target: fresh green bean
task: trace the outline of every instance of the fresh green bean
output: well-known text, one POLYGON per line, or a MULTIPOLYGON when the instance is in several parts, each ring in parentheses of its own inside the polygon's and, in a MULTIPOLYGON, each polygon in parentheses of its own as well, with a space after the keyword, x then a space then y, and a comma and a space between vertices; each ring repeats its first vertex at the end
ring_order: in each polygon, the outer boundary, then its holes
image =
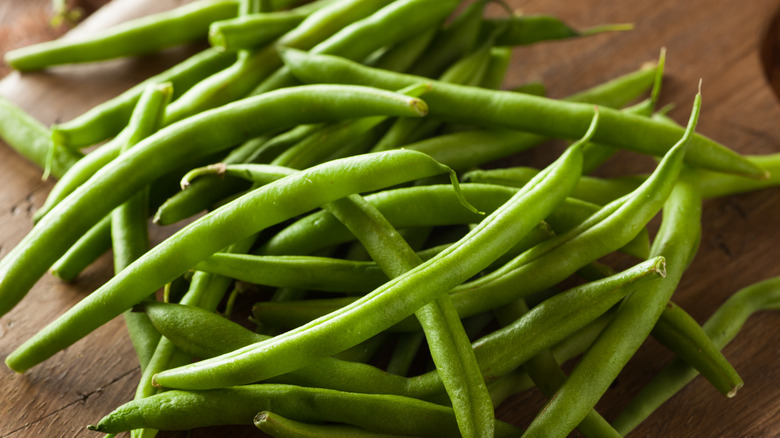
POLYGON ((420 331, 400 334, 396 339, 396 343, 386 368, 386 372, 402 376, 407 375, 418 352, 425 338, 424 333, 420 331))
POLYGON ((209 42, 214 47, 224 50, 230 51, 252 49, 257 49, 271 42, 280 36, 290 31, 300 24, 304 19, 321 7, 335 0, 319 0, 288 11, 257 13, 230 19, 215 21, 211 23, 208 33, 209 42))
MULTIPOLYGON (((311 49, 311 53, 325 53, 359 61, 367 57, 377 50, 401 41, 411 33, 421 32, 442 21, 458 6, 460 0, 398 0, 390 3, 373 14, 346 27, 327 39, 321 42, 311 49)), ((277 71, 256 88, 251 94, 258 94, 280 88, 299 84, 288 68, 284 66, 277 71)), ((417 83, 427 82, 424 80, 417 83)))
POLYGON ((634 237, 659 210, 671 192, 683 163, 687 145, 692 137, 700 108, 700 95, 697 95, 689 124, 683 137, 672 147, 651 176, 632 194, 608 204, 575 229, 540 244, 522 254, 500 269, 478 279, 455 288, 453 299, 462 317, 473 314, 511 302, 550 287, 572 274, 579 268, 607 254, 634 237))
MULTIPOLYGON (((522 367, 531 378, 534 384, 548 399, 552 397, 567 378, 550 350, 544 350, 529 359, 522 367)), ((609 437, 618 438, 622 436, 614 430, 610 424, 593 409, 576 428, 586 437, 609 437)), ((495 311, 498 321, 504 327, 529 312, 529 308, 523 300, 519 300, 495 311)))
POLYGON ((368 88, 323 86, 325 87, 298 87, 245 99, 204 113, 168 127, 148 138, 101 170, 51 211, 37 225, 0 263, 0 315, 4 314, 18 302, 35 282, 78 238, 79 234, 85 232, 116 206, 154 179, 187 161, 216 152, 273 129, 298 123, 332 120, 371 113, 424 115, 426 105, 420 100, 368 88), (299 111, 304 106, 308 111, 299 111))
POLYGON ((97 224, 92 227, 81 237, 51 266, 50 272, 57 277, 65 281, 73 281, 79 276, 82 271, 99 257, 111 249, 111 222, 110 217, 106 216, 97 224))
MULTIPOLYGON (((431 81, 433 88, 426 95, 431 117, 440 118, 457 123, 478 124, 523 130, 553 137, 566 138, 577 138, 584 131, 594 112, 594 106, 572 102, 560 101, 518 93, 496 91, 431 81)), ((282 53, 285 62, 302 82, 352 83, 390 89, 398 89, 423 80, 416 76, 376 70, 344 59, 328 55, 306 53, 289 48, 282 53)), ((601 107, 599 111, 603 120, 592 141, 653 155, 663 155, 673 143, 683 135, 683 128, 648 118, 601 107)), ((697 134, 692 139, 686 162, 694 166, 761 179, 768 176, 766 172, 733 151, 707 138, 697 134)))
MULTIPOLYGON (((112 211, 107 217, 110 217, 111 240, 113 249, 115 274, 120 272, 145 253, 149 247, 149 239, 147 226, 148 212, 148 188, 143 188, 124 203, 112 211)), ((172 87, 170 83, 150 85, 141 96, 128 126, 129 133, 120 148, 121 153, 125 153, 139 142, 159 129, 167 104, 172 96, 172 87)), ((160 336, 146 316, 142 314, 126 312, 123 315, 131 341, 134 347, 143 372, 153 355, 160 336)))
POLYGON ((670 301, 664 309, 652 332, 653 337, 675 353, 679 357, 691 365, 715 387, 720 392, 729 398, 733 397, 744 384, 742 379, 734 368, 721 353, 719 348, 713 344, 707 335, 694 319, 678 306, 670 301))
MULTIPOLYGON (((597 204, 604 205, 628 194, 639 186, 646 179, 646 175, 629 176, 605 179, 587 176, 583 175, 572 193, 572 197, 578 199, 597 204)), ((529 167, 515 167, 486 170, 475 170, 462 175, 462 180, 468 182, 505 185, 519 188, 540 171, 529 167)))
POLYGON ((60 39, 25 47, 7 52, 5 56, 6 63, 17 70, 26 71, 37 70, 61 64, 90 62, 128 56, 152 53, 168 47, 192 42, 205 37, 211 22, 218 20, 235 17, 237 13, 237 2, 232 0, 200 0, 168 11, 125 22, 82 40, 68 39, 60 39))
MULTIPOLYGON (((154 248, 143 257, 83 300, 8 356, 5 363, 14 370, 22 371, 36 364, 79 339, 183 273, 192 266, 231 243, 258 232, 263 229, 337 198, 363 190, 369 191, 449 170, 422 154, 410 151, 395 151, 391 153, 374 154, 330 162, 300 172, 267 185, 214 211, 188 226, 154 248), (266 214, 256 215, 257 208, 264 208, 266 214), (326 190, 319 183, 325 184, 326 190)), ((131 154, 141 148, 140 143, 127 153, 131 154)))
MULTIPOLYGON (((483 217, 461 208, 458 200, 447 185, 433 185, 389 190, 366 196, 396 228, 466 224, 479 222, 483 217)), ((349 241, 352 235, 327 212, 316 212, 311 215, 303 218, 280 231, 261 246, 260 253, 269 254, 311 254, 320 249, 349 241)), ((512 188, 479 184, 461 184, 461 190, 465 198, 480 211, 492 212, 518 192, 516 188, 512 188)), ((561 230, 567 230, 596 211, 598 206, 581 202, 567 198, 552 214, 553 219, 561 230)), ((642 248, 646 246, 647 234, 641 234, 629 243, 627 251, 646 259, 646 252, 642 248)), ((538 234, 525 243, 539 242, 548 235, 541 230, 542 236, 538 234)), ((242 171, 241 167, 236 167, 236 172, 242 171)))
POLYGON ((436 34, 437 28, 432 28, 427 31, 416 33, 404 40, 384 51, 375 59, 366 60, 368 64, 381 69, 400 72, 408 70, 420 57, 431 42, 436 34))
MULTIPOLYGON (((718 308, 702 327, 716 347, 721 349, 734 339, 746 321, 753 313, 763 310, 780 310, 780 277, 775 277, 744 288, 734 294, 718 308)), ((697 371, 689 364, 678 358, 671 362, 649 383, 638 394, 615 419, 613 424, 618 431, 626 435, 663 403, 670 398, 696 377, 697 371)))
POLYGON ((127 125, 131 114, 143 90, 150 84, 166 82, 171 82, 175 90, 172 99, 176 99, 184 92, 203 79, 227 67, 235 61, 235 53, 222 53, 214 49, 206 49, 169 69, 154 76, 129 89, 118 96, 96 106, 77 117, 67 122, 56 124, 52 127, 52 138, 55 143, 71 149, 80 148, 96 144, 117 134, 127 125))
POLYGON ((329 37, 351 23, 369 16, 387 4, 391 0, 342 0, 325 6, 309 16, 298 26, 271 44, 257 51, 242 51, 233 65, 199 82, 169 106, 166 116, 166 125, 211 108, 220 106, 244 97, 270 74, 283 65, 277 51, 277 47, 295 47, 303 49, 310 49, 324 39, 329 37))
POLYGON ((545 437, 566 436, 597 402, 618 373, 651 331, 697 248, 700 234, 701 199, 695 187, 682 177, 678 182, 664 209, 664 220, 652 248, 653 255, 663 255, 667 260, 667 276, 663 281, 637 287, 623 303, 612 320, 586 354, 555 396, 533 421, 524 435, 528 437, 545 437))
POLYGON ((67 148, 56 147, 52 142, 49 130, 39 122, 9 100, 0 95, 0 139, 2 140, 20 154, 42 169, 49 169, 51 174, 57 178, 62 177, 68 169, 78 162, 82 155, 67 148))
MULTIPOLYGON (((467 437, 489 437, 494 435, 495 421, 493 406, 466 333, 449 296, 445 295, 417 310, 415 315, 423 328, 434 363, 450 399, 461 434, 467 437)), ((398 232, 377 209, 357 194, 328 204, 324 208, 328 210, 353 233, 366 249, 371 257, 389 277, 397 277, 420 265, 422 261, 398 232)))
POLYGON ((498 29, 503 29, 495 44, 499 46, 510 46, 527 45, 539 42, 586 36, 606 32, 630 30, 634 27, 630 24, 615 24, 601 25, 580 31, 574 29, 556 17, 545 15, 514 15, 510 17, 485 19, 483 25, 483 34, 498 29))
POLYGON ((325 425, 305 423, 288 419, 277 414, 268 411, 264 411, 259 413, 253 420, 256 427, 262 431, 276 438, 326 438, 330 437, 351 438, 402 438, 406 435, 400 435, 371 432, 360 428, 342 425, 331 424, 325 425))
MULTIPOLYGON (((501 89, 511 61, 511 49, 504 47, 491 47, 490 58, 487 65, 482 82, 480 86, 484 88, 497 90, 501 89)), ((544 96, 544 91, 540 94, 527 89, 526 93, 533 94, 544 96)))
MULTIPOLYGON (((333 421, 349 424, 379 432, 428 436, 458 436, 457 425, 451 408, 406 397, 375 394, 361 394, 277 384, 260 384, 197 392, 169 391, 148 398, 127 403, 105 417, 96 425, 88 428, 103 432, 116 432, 143 427, 149 427, 165 430, 182 430, 211 425, 250 424, 257 412, 272 408, 282 415, 300 421, 310 422, 333 421)), ((518 433, 518 429, 505 423, 499 423, 496 436, 511 436, 518 433)))
POLYGON ((193 269, 217 274, 255 284, 277 287, 285 287, 357 294, 367 293, 387 281, 388 277, 373 262, 358 262, 346 260, 311 256, 256 256, 218 253, 195 265, 193 269))
POLYGON ((156 375, 156 382, 163 386, 195 386, 199 387, 220 386, 231 381, 255 381, 302 367, 312 359, 331 355, 363 340, 403 319, 428 302, 480 271, 512 246, 512 235, 525 233, 540 221, 542 216, 564 198, 568 189, 575 184, 579 163, 579 147, 571 147, 549 171, 522 189, 510 201, 490 215, 458 242, 406 274, 395 278, 351 305, 298 329, 289 331, 270 340, 247 347, 236 352, 156 375), (524 211, 522 221, 507 212, 524 211), (367 311, 375 316, 366 318, 367 311), (350 331, 342 330, 349 325, 350 331), (536 207, 526 209, 529 204, 536 207))
POLYGON ((478 0, 467 6, 460 14, 455 17, 451 23, 440 30, 417 61, 411 68, 410 72, 416 75, 428 77, 438 77, 446 68, 472 50, 476 45, 482 23, 482 16, 487 0, 478 0))

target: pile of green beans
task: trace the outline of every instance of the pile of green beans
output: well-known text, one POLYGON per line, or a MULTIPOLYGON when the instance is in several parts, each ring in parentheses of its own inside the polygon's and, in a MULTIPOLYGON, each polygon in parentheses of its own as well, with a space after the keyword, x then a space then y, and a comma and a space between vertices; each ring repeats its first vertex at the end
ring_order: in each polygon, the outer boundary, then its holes
POLYGON ((511 47, 630 29, 628 25, 606 25, 578 31, 554 17, 540 15, 485 18, 486 0, 461 5, 459 0, 319 0, 302 4, 285 0, 198 0, 174 10, 128 22, 85 40, 59 40, 9 52, 5 61, 20 72, 143 54, 207 39, 212 47, 68 121, 48 128, 0 97, 0 138, 59 181, 35 216, 33 231, 0 260, 0 317, 13 308, 48 269, 68 281, 112 247, 115 276, 5 357, 6 366, 22 374, 122 314, 143 372, 134 398, 88 427, 94 431, 152 438, 158 431, 221 425, 252 425, 275 437, 505 436, 564 437, 576 428, 586 437, 616 437, 627 433, 699 373, 729 398, 744 382, 720 351, 754 310, 779 308, 779 279, 767 280, 736 294, 702 327, 670 300, 699 246, 702 200, 780 185, 780 154, 744 157, 695 131, 701 107, 700 90, 685 128, 655 113, 665 60, 563 99, 551 99, 535 84, 502 92, 511 47), (678 356, 613 421, 603 418, 593 407, 649 335, 678 356), (502 401, 535 385, 551 400, 524 431, 495 417, 495 410, 502 401), (606 180, 587 175, 618 148, 660 157, 653 173, 606 180), (548 138, 575 140, 555 162, 542 169, 526 167, 496 168, 495 163, 543 143, 548 138), (151 248, 147 228, 186 220, 191 222, 151 248), (245 300, 252 300, 253 331, 230 320, 245 300), (645 226, 662 211, 662 226, 653 239, 645 226), (616 251, 622 251, 620 271, 602 260, 616 251), (582 357, 567 377, 559 366, 577 355, 582 357), (87 154, 79 150, 107 141, 87 154), (627 107, 649 91, 649 99, 627 107))

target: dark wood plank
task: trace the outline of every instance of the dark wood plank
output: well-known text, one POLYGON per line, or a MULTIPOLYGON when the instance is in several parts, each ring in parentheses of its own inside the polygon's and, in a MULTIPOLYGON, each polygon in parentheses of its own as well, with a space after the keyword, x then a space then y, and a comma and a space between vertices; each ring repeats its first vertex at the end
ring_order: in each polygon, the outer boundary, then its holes
MULTIPOLYGON (((762 38, 778 5, 776 0, 729 1, 724 0, 677 2, 670 0, 571 2, 563 0, 512 0, 507 3, 528 13, 556 14, 579 28, 610 22, 634 22, 634 31, 601 35, 576 41, 548 43, 516 50, 508 85, 534 80, 544 81, 553 97, 560 97, 627 72, 656 57, 661 46, 668 48, 667 76, 661 103, 676 102, 672 117, 685 121, 699 78, 703 78, 704 106, 699 131, 743 153, 780 153, 780 107, 765 78, 759 61, 762 38)), ((84 426, 131 397, 139 373, 120 320, 116 320, 23 376, 1 369, 0 437, 81 435, 84 426)), ((703 379, 697 379, 644 424, 631 436, 721 436, 768 437, 780 435, 780 370, 779 366, 780 313, 765 312, 751 319, 726 353, 747 382, 735 399, 728 400, 716 393, 703 379)), ((730 294, 751 283, 780 274, 780 236, 776 227, 780 220, 780 190, 776 189, 706 202, 703 221, 704 235, 698 256, 684 278, 674 299, 701 322, 730 294)), ((68 119, 174 61, 166 55, 133 60, 115 61, 94 66, 64 67, 47 72, 21 76, 13 73, 0 82, 0 94, 10 97, 45 123, 68 119)), ((64 284, 47 275, 18 307, 0 320, 0 358, 108 278, 111 266, 106 256, 74 284, 64 284)), ((9 251, 31 227, 30 217, 52 187, 50 182, 40 182, 40 172, 4 146, 0 149, 0 256, 9 251)), ((613 418, 624 404, 671 356, 656 343, 648 341, 598 407, 607 418, 613 418)), ((179 4, 179 0, 116 0, 80 31, 179 4)), ((511 399, 498 410, 503 418, 520 425, 528 424, 543 400, 532 394, 511 399)), ((652 160, 621 153, 603 170, 604 175, 651 169, 652 160)), ((525 159, 540 165, 552 158, 555 147, 525 155, 525 159)), ((19 3, 5 1, 0 7, 0 23, 9 23, 19 3)), ((231 429, 237 437, 255 434, 251 428, 231 429)), ((201 430, 192 436, 218 435, 214 430, 201 430)))

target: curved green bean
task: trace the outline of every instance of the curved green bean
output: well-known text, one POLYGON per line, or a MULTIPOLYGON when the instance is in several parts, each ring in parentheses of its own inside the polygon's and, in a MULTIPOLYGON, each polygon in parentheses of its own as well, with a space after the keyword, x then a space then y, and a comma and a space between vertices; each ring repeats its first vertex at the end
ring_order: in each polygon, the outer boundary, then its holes
POLYGON ((586 354, 564 384, 545 408, 533 421, 524 435, 528 437, 562 437, 567 435, 595 404, 649 333, 657 321, 697 248, 700 234, 701 199, 695 187, 682 177, 678 182, 664 209, 664 220, 652 249, 654 255, 662 255, 667 258, 667 276, 663 281, 638 287, 632 293, 622 304, 615 316, 586 354))
MULTIPOLYGON (((8 356, 5 364, 17 371, 22 371, 36 364, 79 339, 183 273, 195 264, 232 243, 258 232, 264 228, 305 212, 327 202, 356 192, 373 190, 407 181, 438 174, 450 170, 422 154, 410 151, 395 151, 391 153, 374 154, 334 161, 302 171, 262 187, 208 214, 157 246, 125 270, 87 297, 8 356), (257 208, 264 209, 264 215, 256 215, 257 208)), ((131 154, 142 147, 140 143, 127 154, 131 154)))
POLYGON ((159 374, 155 378, 161 386, 211 387, 224 385, 232 381, 254 381, 280 374, 303 366, 312 359, 330 355, 347 348, 383 330, 406 317, 425 304, 478 272, 510 248, 512 239, 507 237, 516 234, 524 234, 542 219, 535 214, 544 214, 546 209, 551 209, 564 198, 567 190, 574 185, 580 163, 579 147, 570 148, 550 170, 525 187, 508 202, 485 219, 458 242, 406 274, 395 278, 351 305, 302 327, 230 354, 159 374), (517 219, 509 212, 524 211, 522 219, 517 219), (551 195, 550 189, 563 192, 560 199, 551 195), (528 214, 523 207, 528 205, 536 206, 528 214), (367 312, 371 312, 374 316, 366 319, 367 312), (351 327, 347 332, 342 328, 346 326, 351 327))
POLYGON ((366 113, 401 115, 424 115, 425 103, 417 99, 367 88, 322 86, 313 88, 298 87, 245 99, 204 113, 168 127, 148 138, 101 170, 47 214, 36 226, 0 263, 0 315, 4 314, 20 300, 38 279, 77 239, 117 205, 159 176, 184 163, 218 151, 269 131, 300 123, 322 121, 366 115, 366 113))
MULTIPOLYGON (((721 305, 702 327, 715 346, 721 349, 734 339, 746 321, 753 313, 763 310, 780 310, 780 276, 751 285, 738 291, 721 305)), ((678 358, 669 364, 645 386, 614 420, 613 426, 623 434, 627 434, 661 405, 688 384, 698 373, 691 365, 678 358)))
POLYGON ((6 63, 15 69, 22 71, 37 70, 60 64, 79 63, 110 59, 119 57, 152 53, 171 46, 188 43, 206 37, 211 22, 237 16, 238 2, 231 0, 200 0, 168 11, 159 13, 126 22, 92 35, 87 39, 60 39, 25 47, 7 52, 5 56, 6 63))

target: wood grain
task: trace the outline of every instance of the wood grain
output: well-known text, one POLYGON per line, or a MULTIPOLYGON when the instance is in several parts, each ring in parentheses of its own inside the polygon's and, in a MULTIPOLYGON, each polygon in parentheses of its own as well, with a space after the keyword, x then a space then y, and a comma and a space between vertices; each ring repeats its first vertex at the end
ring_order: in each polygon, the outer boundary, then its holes
MULTIPOLYGON (((679 2, 668 0, 573 2, 562 0, 507 1, 527 13, 556 14, 579 28, 610 22, 633 22, 634 31, 600 35, 579 40, 543 44, 516 50, 507 86, 540 79, 554 97, 560 97, 627 72, 656 57, 662 45, 668 48, 668 60, 662 102, 678 104, 671 116, 684 122, 700 77, 703 81, 704 106, 699 131, 741 152, 755 154, 780 152, 780 108, 760 65, 762 39, 780 3, 776 0, 727 1, 721 0, 679 2)), ((0 368, 0 437, 74 436, 86 434, 83 428, 131 397, 139 373, 121 321, 116 320, 22 376, 0 368)), ((702 379, 697 379, 630 436, 645 437, 772 437, 780 435, 780 312, 764 312, 749 320, 742 332, 725 351, 745 380, 745 387, 731 401, 719 395, 702 379)), ((704 209, 702 244, 674 299, 701 322, 731 293, 754 282, 780 274, 780 188, 707 202, 704 209)), ((45 123, 68 119, 182 57, 186 51, 176 50, 161 56, 101 63, 93 66, 63 67, 46 72, 22 75, 12 73, 0 81, 0 93, 17 102, 45 123)), ((41 280, 22 303, 0 319, 0 358, 4 358, 24 340, 107 279, 110 274, 110 258, 104 257, 74 284, 63 284, 49 275, 41 280)), ((31 227, 31 213, 42 203, 52 184, 40 181, 40 171, 3 145, 0 151, 0 256, 9 251, 31 227)), ((613 418, 628 399, 670 359, 670 354, 652 340, 647 342, 608 392, 598 409, 606 418, 613 418)), ((80 32, 179 4, 178 0, 115 0, 80 28, 80 32)), ((515 397, 499 408, 500 417, 519 425, 527 425, 543 402, 536 393, 515 397)), ((648 170, 654 164, 649 158, 623 153, 612 159, 601 173, 609 175, 648 170)), ((560 146, 553 143, 514 160, 540 165, 550 160, 560 146)), ((237 428, 226 430, 198 430, 191 436, 257 435, 252 428, 237 428)), ((18 20, 18 2, 1 2, 0 24, 18 20)), ((157 228, 157 240, 169 231, 157 228)), ((160 436, 184 436, 174 433, 160 436)))

